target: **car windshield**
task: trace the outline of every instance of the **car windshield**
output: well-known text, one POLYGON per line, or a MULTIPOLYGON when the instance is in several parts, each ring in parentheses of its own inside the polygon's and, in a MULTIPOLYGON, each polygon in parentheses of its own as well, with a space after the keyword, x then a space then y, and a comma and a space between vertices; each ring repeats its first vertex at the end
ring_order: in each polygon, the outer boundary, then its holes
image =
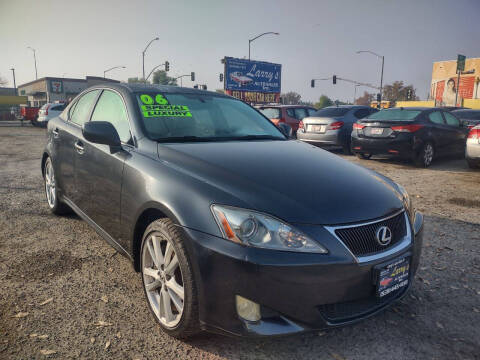
POLYGON ((280 111, 280 109, 278 108, 261 108, 260 110, 267 118, 272 119, 277 119, 281 118, 280 111))
POLYGON ((378 121, 387 120, 396 120, 405 121, 412 120, 421 113, 421 110, 411 110, 396 108, 392 109, 387 109, 381 110, 375 113, 368 116, 367 119, 370 120, 380 120, 378 121))
POLYGON ((317 117, 337 117, 344 116, 350 109, 351 108, 333 107, 328 107, 321 109, 314 113, 312 116, 317 117))
POLYGON ((184 94, 176 93, 149 92, 136 95, 141 112, 143 123, 148 137, 157 141, 164 142, 220 141, 225 140, 255 140, 259 139, 286 140, 285 136, 269 121, 255 110, 241 101, 225 97, 205 94, 184 94))

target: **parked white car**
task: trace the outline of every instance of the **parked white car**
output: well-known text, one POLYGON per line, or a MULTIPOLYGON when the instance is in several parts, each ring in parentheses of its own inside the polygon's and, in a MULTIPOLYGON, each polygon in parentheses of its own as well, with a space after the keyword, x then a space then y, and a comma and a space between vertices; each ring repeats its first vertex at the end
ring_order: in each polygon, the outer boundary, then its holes
POLYGON ((480 168, 480 124, 471 129, 467 139, 466 150, 466 158, 468 165, 472 168, 480 168))
POLYGON ((38 114, 37 125, 44 127, 46 127, 47 124, 49 120, 57 116, 65 109, 66 105, 67 104, 61 103, 47 103, 41 107, 38 114))

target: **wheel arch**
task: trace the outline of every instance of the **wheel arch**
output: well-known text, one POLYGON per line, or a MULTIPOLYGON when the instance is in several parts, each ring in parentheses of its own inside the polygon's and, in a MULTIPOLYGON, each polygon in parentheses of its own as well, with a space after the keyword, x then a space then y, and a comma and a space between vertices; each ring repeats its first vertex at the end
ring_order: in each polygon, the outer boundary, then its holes
POLYGON ((44 151, 42 157, 41 163, 41 167, 42 177, 45 177, 45 164, 48 157, 50 157, 50 154, 46 151, 44 151))

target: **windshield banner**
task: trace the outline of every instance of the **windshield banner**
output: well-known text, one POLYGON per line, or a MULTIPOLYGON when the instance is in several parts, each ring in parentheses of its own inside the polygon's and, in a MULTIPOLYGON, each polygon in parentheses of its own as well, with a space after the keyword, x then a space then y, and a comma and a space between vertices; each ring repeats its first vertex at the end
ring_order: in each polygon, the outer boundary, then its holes
POLYGON ((226 57, 225 60, 225 90, 232 90, 265 93, 281 93, 281 64, 278 64, 226 57))

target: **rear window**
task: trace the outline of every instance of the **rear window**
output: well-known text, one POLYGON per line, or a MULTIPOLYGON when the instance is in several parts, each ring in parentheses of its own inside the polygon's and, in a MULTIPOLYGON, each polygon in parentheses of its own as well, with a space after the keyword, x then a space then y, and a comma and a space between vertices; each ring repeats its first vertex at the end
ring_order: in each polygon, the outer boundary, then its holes
POLYGON ((412 120, 418 116, 421 112, 421 110, 394 109, 385 109, 368 116, 368 120, 396 120, 405 121, 412 120))
POLYGON ((63 111, 65 109, 66 105, 62 104, 61 105, 57 105, 50 108, 52 110, 59 111, 63 111))
POLYGON ((280 111, 280 109, 278 108, 263 108, 259 110, 268 118, 271 119, 277 119, 281 118, 280 111))
POLYGON ((322 109, 321 109, 314 113, 312 116, 319 117, 337 117, 344 116, 349 110, 350 112, 350 108, 331 107, 327 107, 322 109))
POLYGON ((475 120, 480 120, 480 111, 466 111, 462 110, 460 111, 453 111, 452 113, 458 117, 462 119, 475 120))

